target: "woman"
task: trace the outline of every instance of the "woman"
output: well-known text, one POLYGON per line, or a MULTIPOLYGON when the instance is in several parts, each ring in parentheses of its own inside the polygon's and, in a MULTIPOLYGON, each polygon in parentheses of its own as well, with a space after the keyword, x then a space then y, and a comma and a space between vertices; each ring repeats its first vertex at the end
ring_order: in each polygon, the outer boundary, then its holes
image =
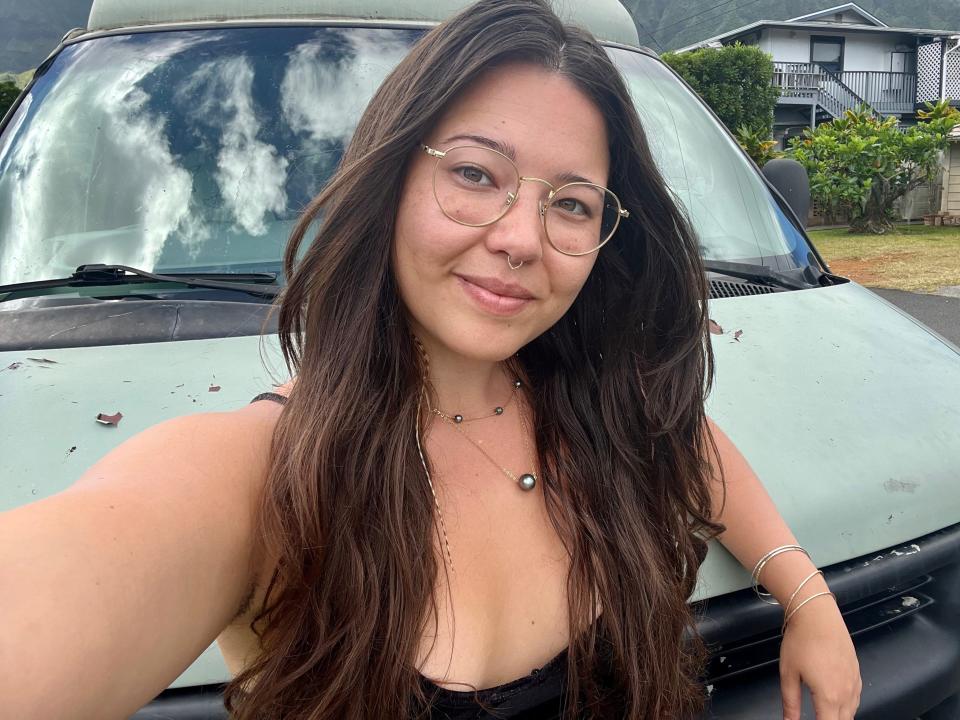
POLYGON ((704 280, 695 237, 656 171, 627 91, 604 52, 586 32, 561 25, 544 0, 483 0, 428 34, 384 83, 366 110, 337 174, 304 215, 286 252, 288 283, 280 310, 281 343, 296 384, 236 412, 179 418, 140 434, 103 459, 67 492, 10 514, 0 526, 0 541, 31 548, 3 591, 20 626, 32 625, 27 657, 1 663, 4 670, 42 656, 46 677, 73 678, 55 693, 45 693, 29 673, 1 674, 0 689, 20 717, 122 717, 162 688, 216 636, 235 677, 225 698, 236 718, 558 717, 681 718, 702 707, 702 646, 683 637, 693 622, 687 605, 708 538, 717 535, 748 569, 761 560, 760 581, 791 613, 782 647, 784 718, 799 718, 800 682, 812 689, 819 719, 853 718, 860 687, 856 656, 834 600, 795 540, 740 455, 704 415, 703 398, 711 371, 704 280), (58 559, 64 547, 83 542, 85 565, 58 559), (164 457, 164 477, 146 483, 142 474, 164 457), (319 215, 323 226, 301 257, 300 246, 319 215))

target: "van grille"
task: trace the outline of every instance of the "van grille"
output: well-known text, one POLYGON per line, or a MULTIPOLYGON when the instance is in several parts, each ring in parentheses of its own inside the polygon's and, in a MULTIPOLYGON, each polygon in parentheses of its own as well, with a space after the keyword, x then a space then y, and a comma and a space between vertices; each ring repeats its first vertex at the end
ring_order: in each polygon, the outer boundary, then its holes
MULTIPOLYGON (((928 574, 902 586, 893 587, 854 603, 842 606, 843 618, 852 637, 875 630, 883 626, 894 624, 931 605, 935 601, 919 590, 933 580, 928 574)), ((718 683, 778 662, 782 636, 778 630, 744 638, 732 643, 715 648, 707 669, 708 683, 718 683)))
POLYGON ((738 297, 765 294, 776 292, 776 288, 756 284, 741 282, 734 282, 719 280, 709 280, 710 295, 711 299, 731 297, 738 297))

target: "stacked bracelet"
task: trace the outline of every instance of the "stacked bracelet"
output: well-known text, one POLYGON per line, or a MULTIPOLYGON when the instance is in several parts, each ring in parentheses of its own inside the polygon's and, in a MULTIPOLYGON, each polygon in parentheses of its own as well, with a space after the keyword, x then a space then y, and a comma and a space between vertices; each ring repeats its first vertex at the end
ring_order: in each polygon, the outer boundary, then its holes
MULTIPOLYGON (((796 551, 803 552, 809 558, 809 553, 802 547, 798 545, 784 545, 773 549, 764 555, 756 564, 751 575, 751 587, 760 599, 767 604, 780 604, 777 600, 768 600, 772 595, 759 589, 759 578, 766 564, 774 557, 785 552, 796 551)), ((817 575, 823 576, 822 570, 816 570, 801 581, 795 591, 791 594, 784 612, 784 620, 781 630, 781 635, 785 632, 788 622, 801 607, 815 598, 826 595, 830 595, 836 598, 835 594, 829 590, 816 593, 800 602, 796 607, 791 610, 791 606, 804 585, 817 575)))
POLYGON ((834 593, 830 591, 823 591, 814 594, 804 600, 795 608, 791 612, 785 616, 784 622, 781 629, 781 635, 784 634, 788 623, 792 616, 804 605, 813 599, 820 596, 830 595, 837 599, 834 593))
POLYGON ((751 586, 756 594, 763 602, 774 605, 779 603, 775 600, 772 601, 765 599, 773 596, 769 593, 763 592, 759 590, 759 579, 762 571, 769 560, 780 554, 791 551, 799 551, 805 553, 809 559, 809 553, 802 547, 798 545, 785 545, 773 549, 766 554, 757 562, 751 575, 751 586))

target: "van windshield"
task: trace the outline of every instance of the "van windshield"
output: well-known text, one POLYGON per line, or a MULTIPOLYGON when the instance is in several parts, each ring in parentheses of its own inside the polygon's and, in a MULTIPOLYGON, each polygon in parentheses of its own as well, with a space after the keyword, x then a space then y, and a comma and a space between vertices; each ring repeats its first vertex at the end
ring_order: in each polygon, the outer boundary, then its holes
MULTIPOLYGON (((245 28, 233 27, 106 36, 78 42, 64 49, 38 79, 0 136, 0 285, 69 276, 82 263, 124 264, 155 272, 280 272, 284 246, 299 213, 330 177, 370 96, 422 32, 410 29, 305 27, 245 28)), ((706 258, 766 263, 781 270, 806 265, 808 248, 801 234, 787 221, 754 170, 695 97, 657 60, 636 52, 612 48, 611 55, 627 79, 664 176, 694 221, 706 258)))

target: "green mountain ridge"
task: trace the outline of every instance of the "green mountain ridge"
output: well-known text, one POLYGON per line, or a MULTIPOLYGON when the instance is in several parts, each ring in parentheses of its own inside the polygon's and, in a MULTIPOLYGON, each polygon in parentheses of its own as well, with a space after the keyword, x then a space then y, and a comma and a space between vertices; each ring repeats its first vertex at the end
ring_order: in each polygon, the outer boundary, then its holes
MULTIPOLYGON (((784 20, 843 4, 840 0, 708 0, 621 0, 635 18, 642 43, 658 51, 676 49, 760 20, 784 20)), ((960 0, 862 0, 856 4, 889 26, 897 27, 954 30, 960 31, 960 0)))
MULTIPOLYGON (((838 0, 700 0, 621 0, 635 19, 642 42, 657 51, 675 49, 762 19, 782 20, 841 4, 838 0)), ((37 66, 56 45, 68 30, 85 25, 92 0, 47 0, 41 3, 26 3, 21 0, 0 0, 0 72, 19 73, 37 66)), ((960 0, 862 0, 859 5, 890 26, 953 30, 960 31, 960 0)))

